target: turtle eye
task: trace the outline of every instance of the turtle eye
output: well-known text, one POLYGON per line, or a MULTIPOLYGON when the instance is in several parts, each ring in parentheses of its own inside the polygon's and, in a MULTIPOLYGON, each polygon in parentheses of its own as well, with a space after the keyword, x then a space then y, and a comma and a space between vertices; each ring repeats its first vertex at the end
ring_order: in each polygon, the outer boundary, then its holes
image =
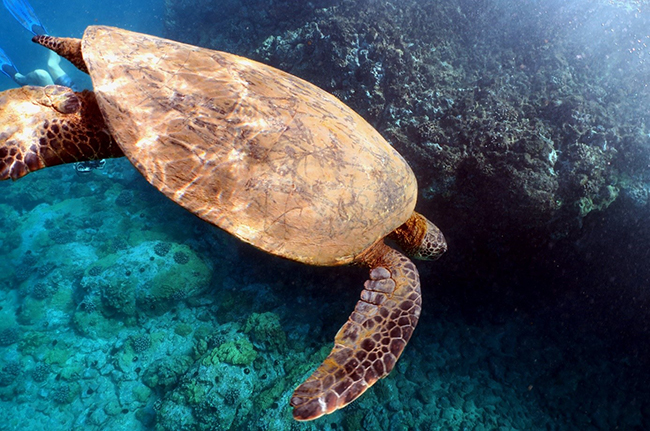
POLYGON ((62 114, 72 114, 78 112, 81 107, 81 102, 78 96, 69 88, 61 86, 45 86, 43 90, 47 104, 62 114))

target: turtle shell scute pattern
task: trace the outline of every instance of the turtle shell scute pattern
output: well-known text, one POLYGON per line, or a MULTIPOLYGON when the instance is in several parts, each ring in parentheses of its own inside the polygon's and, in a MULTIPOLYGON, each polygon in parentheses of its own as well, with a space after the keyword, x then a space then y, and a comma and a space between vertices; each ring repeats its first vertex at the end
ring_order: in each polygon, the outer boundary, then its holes
POLYGON ((102 111, 112 133, 130 160, 151 183, 170 198, 199 216, 265 251, 310 264, 331 265, 347 263, 408 219, 415 206, 417 187, 414 175, 402 157, 362 118, 332 95, 301 79, 265 65, 238 56, 108 27, 89 27, 84 35, 82 49, 102 111))

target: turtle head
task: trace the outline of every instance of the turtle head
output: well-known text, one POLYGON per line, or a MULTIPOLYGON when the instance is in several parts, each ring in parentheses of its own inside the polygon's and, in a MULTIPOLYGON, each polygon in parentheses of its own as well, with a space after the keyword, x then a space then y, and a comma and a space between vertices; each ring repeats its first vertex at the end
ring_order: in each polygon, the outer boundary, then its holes
POLYGON ((82 107, 82 99, 79 94, 66 87, 51 85, 46 87, 32 86, 25 86, 0 92, 0 148, 18 145, 26 145, 31 139, 35 141, 30 144, 37 144, 39 135, 37 132, 40 128, 56 119, 63 120, 78 113, 82 107))
POLYGON ((25 86, 0 92, 0 124, 5 128, 13 123, 21 123, 25 122, 30 124, 38 121, 38 118, 43 116, 48 117, 56 113, 65 115, 77 113, 81 108, 81 101, 79 96, 69 88, 55 85, 45 86, 25 86))
POLYGON ((397 242, 399 245, 410 257, 422 260, 434 260, 440 257, 447 249, 447 244, 443 234, 438 227, 419 213, 413 212, 410 218, 403 224, 392 232, 389 237, 397 242))

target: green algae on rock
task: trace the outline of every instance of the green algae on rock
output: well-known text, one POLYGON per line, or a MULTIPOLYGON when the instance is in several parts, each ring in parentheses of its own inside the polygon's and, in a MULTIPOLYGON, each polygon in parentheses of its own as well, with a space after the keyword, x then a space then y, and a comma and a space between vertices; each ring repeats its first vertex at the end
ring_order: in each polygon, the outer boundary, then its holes
POLYGON ((211 364, 215 365, 221 362, 233 365, 251 365, 257 356, 257 352, 252 344, 245 338, 241 338, 233 341, 228 341, 213 349, 201 362, 206 365, 211 364))
POLYGON ((279 316, 272 312, 266 312, 262 313, 253 313, 246 321, 243 328, 243 332, 252 336, 252 342, 264 344, 267 349, 273 349, 283 353, 286 349, 286 335, 280 323, 279 316))

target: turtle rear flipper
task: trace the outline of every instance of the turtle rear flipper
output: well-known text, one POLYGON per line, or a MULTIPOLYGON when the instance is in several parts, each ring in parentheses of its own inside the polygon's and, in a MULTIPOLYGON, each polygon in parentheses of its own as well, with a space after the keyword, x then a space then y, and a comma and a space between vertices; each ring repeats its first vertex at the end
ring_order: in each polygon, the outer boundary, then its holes
POLYGON ((96 102, 94 93, 87 91, 76 93, 66 87, 57 86, 37 87, 28 86, 0 92, 0 180, 16 179, 41 168, 67 163, 124 156, 122 152, 109 133, 96 102))
POLYGON ((421 310, 421 297, 419 276, 415 265, 404 255, 380 242, 371 250, 374 258, 371 262, 370 280, 365 282, 363 291, 354 311, 335 337, 335 347, 315 372, 295 390, 291 400, 294 418, 298 420, 311 420, 330 413, 351 403, 377 381, 389 374, 410 338, 419 318, 421 310))

